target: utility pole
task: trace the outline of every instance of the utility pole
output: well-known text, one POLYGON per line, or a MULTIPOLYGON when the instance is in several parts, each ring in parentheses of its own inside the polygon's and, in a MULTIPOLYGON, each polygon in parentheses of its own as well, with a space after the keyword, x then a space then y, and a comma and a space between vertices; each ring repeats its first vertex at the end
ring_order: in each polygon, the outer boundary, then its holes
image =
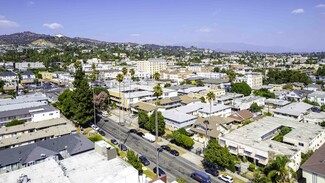
POLYGON ((93 92, 93 96, 92 99, 93 97, 93 101, 94 115, 94 124, 97 125, 96 122, 96 111, 94 97, 94 87, 92 87, 93 92))

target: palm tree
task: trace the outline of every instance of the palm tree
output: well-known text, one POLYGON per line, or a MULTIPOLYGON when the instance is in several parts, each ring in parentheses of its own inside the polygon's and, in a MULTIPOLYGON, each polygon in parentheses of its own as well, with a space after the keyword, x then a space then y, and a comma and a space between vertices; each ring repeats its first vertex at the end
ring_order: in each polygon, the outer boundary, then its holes
MULTIPOLYGON (((124 77, 121 73, 116 76, 116 81, 118 81, 119 85, 119 97, 121 101, 121 97, 120 86, 121 82, 123 82, 124 77)), ((120 126, 120 121, 121 113, 120 115, 121 110, 119 110, 119 123, 118 123, 120 126)), ((119 139, 120 137, 120 132, 119 134, 119 139)), ((123 102, 119 103, 122 104, 122 103, 123 102)))
POLYGON ((285 156, 277 156, 265 169, 267 172, 267 176, 272 182, 276 182, 278 183, 287 182, 289 179, 290 168, 287 165, 288 161, 289 162, 291 161, 285 156))
MULTIPOLYGON (((125 78, 128 72, 128 69, 125 67, 123 67, 122 70, 123 76, 124 74, 125 78)), ((126 107, 125 104, 125 100, 123 96, 123 107, 127 108, 126 107)), ((124 113, 124 108, 123 111, 123 124, 125 122, 124 113)), ((123 84, 123 91, 125 88, 125 84, 123 84)))
POLYGON ((129 72, 130 72, 132 78, 135 74, 135 71, 132 67, 129 72))
MULTIPOLYGON (((158 84, 153 87, 154 93, 155 98, 156 96, 156 101, 155 105, 156 103, 155 116, 155 124, 156 136, 155 141, 156 139, 156 149, 159 149, 158 148, 158 109, 157 111, 158 107, 158 102, 159 98, 163 93, 162 86, 161 88, 160 84, 158 84)), ((156 169, 158 173, 157 172, 157 177, 159 177, 159 159, 158 161, 159 155, 159 151, 157 150, 156 164, 157 169, 156 169)))
MULTIPOLYGON (((210 105, 210 109, 209 122, 210 120, 210 119, 212 111, 213 100, 217 99, 216 98, 216 96, 214 92, 210 91, 209 93, 208 91, 207 98, 208 102, 209 101, 210 105)), ((207 139, 205 139, 205 145, 207 143, 207 139)), ((207 128, 206 130, 208 130, 207 128)))
POLYGON ((154 73, 153 77, 157 82, 160 78, 160 74, 161 73, 157 72, 155 73, 154 73))
POLYGON ((128 69, 125 67, 123 67, 122 70, 123 75, 126 76, 128 72, 128 69))

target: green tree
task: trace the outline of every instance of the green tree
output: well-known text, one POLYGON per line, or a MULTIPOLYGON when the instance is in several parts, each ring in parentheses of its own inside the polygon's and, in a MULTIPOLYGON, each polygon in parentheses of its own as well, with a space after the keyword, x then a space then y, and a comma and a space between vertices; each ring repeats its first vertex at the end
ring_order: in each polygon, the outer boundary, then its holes
POLYGON ((128 72, 127 68, 125 67, 123 67, 122 70, 123 75, 126 76, 128 72))
POLYGON ((160 79, 160 74, 161 73, 157 72, 153 74, 153 78, 157 81, 161 80, 160 79))
POLYGON ((217 72, 216 73, 220 72, 220 68, 218 67, 214 67, 213 72, 217 72))
POLYGON ((323 64, 323 66, 318 68, 318 70, 317 70, 315 75, 318 76, 325 76, 325 67, 323 64))
POLYGON ((88 84, 88 81, 86 77, 85 78, 85 73, 83 72, 81 67, 78 67, 75 75, 75 79, 73 83, 75 89, 74 89, 71 97, 75 104, 73 112, 73 119, 77 121, 77 122, 81 124, 85 124, 88 122, 92 121, 94 116, 93 115, 94 111, 93 106, 93 95, 91 90, 88 84))
POLYGON ((283 89, 285 89, 293 90, 293 85, 290 83, 289 83, 285 85, 284 84, 283 89))
POLYGON ((205 85, 204 84, 201 80, 196 80, 195 82, 197 87, 201 87, 205 85))
POLYGON ((134 151, 130 150, 128 150, 127 154, 126 158, 127 157, 128 164, 129 162, 136 170, 141 171, 142 171, 142 164, 139 159, 138 157, 139 156, 135 154, 134 151))
POLYGON ((169 83, 165 83, 164 88, 167 88, 171 86, 171 84, 169 83))
POLYGON ((176 178, 176 182, 179 183, 187 183, 186 179, 184 178, 176 178))
POLYGON ((325 121, 324 121, 320 123, 320 126, 325 127, 325 121))
POLYGON ((135 73, 135 71, 132 67, 130 70, 130 73, 131 77, 134 77, 135 73))
POLYGON ((91 80, 94 81, 97 79, 99 73, 100 72, 96 70, 96 66, 95 63, 92 63, 92 67, 91 65, 92 69, 92 71, 93 71, 90 77, 91 80))
POLYGON ((254 102, 250 107, 250 111, 254 113, 259 112, 261 111, 262 107, 258 106, 257 103, 254 102))
POLYGON ((15 119, 16 120, 12 120, 12 121, 5 124, 6 127, 14 126, 24 124, 25 122, 24 121, 15 119))
POLYGON ((267 176, 270 181, 271 179, 271 182, 281 183, 283 182, 287 182, 289 181, 289 177, 290 169, 287 165, 288 161, 289 162, 291 161, 285 156, 277 156, 276 159, 273 160, 265 167, 264 172, 267 176))
MULTIPOLYGON (((124 78, 123 74, 119 73, 116 77, 116 80, 119 84, 119 98, 121 102, 120 104, 121 104, 120 106, 122 107, 122 100, 120 89, 121 82, 123 82, 124 78)), ((121 122, 120 119, 121 115, 120 114, 121 110, 119 110, 119 124, 121 122)))
MULTIPOLYGON (((176 144, 183 147, 187 149, 191 149, 194 144, 194 143, 193 139, 184 134, 181 133, 185 133, 184 132, 177 130, 178 131, 174 131, 171 136, 172 141, 176 144)), ((185 132, 186 134, 186 131, 185 132)))
POLYGON ((205 147, 203 154, 204 154, 204 159, 216 165, 220 165, 229 169, 230 170, 234 172, 235 170, 234 158, 233 157, 227 148, 228 147, 221 147, 215 139, 210 139, 210 140, 206 149, 205 147))
POLYGON ((243 94, 245 96, 249 96, 251 93, 251 89, 249 85, 245 82, 242 82, 238 83, 231 83, 231 92, 240 93, 238 94, 243 94))
MULTIPOLYGON (((160 136, 164 134, 165 132, 165 123, 164 118, 161 112, 159 110, 157 114, 158 128, 158 135, 160 136)), ((155 112, 150 115, 149 122, 145 124, 145 128, 153 134, 156 132, 155 117, 155 113, 157 112, 155 112)))
POLYGON ((143 111, 139 111, 138 114, 138 121, 139 127, 143 128, 149 121, 149 117, 147 112, 143 111))
POLYGON ((258 90, 256 90, 252 93, 254 93, 254 95, 264 97, 268 99, 269 98, 275 98, 275 94, 271 92, 267 89, 266 88, 262 88, 258 90))
POLYGON ((236 73, 232 70, 230 69, 226 71, 226 73, 228 77, 230 82, 232 82, 236 77, 236 73))
POLYGON ((201 98, 200 96, 200 100, 202 103, 206 103, 205 97, 203 95, 201 98))

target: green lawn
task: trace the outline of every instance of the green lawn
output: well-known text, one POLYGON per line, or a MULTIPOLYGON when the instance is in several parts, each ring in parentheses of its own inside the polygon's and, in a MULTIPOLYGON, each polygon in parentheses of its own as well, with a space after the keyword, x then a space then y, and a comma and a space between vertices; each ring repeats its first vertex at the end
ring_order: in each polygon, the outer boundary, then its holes
POLYGON ((148 177, 151 179, 155 179, 156 178, 156 174, 151 171, 145 167, 143 169, 143 173, 148 177))

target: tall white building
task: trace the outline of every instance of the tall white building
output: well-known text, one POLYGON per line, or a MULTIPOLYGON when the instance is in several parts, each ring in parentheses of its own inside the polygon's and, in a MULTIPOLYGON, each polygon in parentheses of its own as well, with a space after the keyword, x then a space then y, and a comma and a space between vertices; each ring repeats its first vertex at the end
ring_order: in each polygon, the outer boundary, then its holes
POLYGON ((262 74, 258 73, 249 73, 242 77, 237 77, 235 81, 236 82, 245 82, 252 88, 260 86, 264 85, 263 84, 263 78, 262 74))
POLYGON ((157 72, 168 69, 167 68, 167 64, 166 60, 162 59, 148 59, 150 60, 142 61, 138 61, 137 64, 137 71, 143 72, 147 72, 151 74, 152 75, 157 72))

